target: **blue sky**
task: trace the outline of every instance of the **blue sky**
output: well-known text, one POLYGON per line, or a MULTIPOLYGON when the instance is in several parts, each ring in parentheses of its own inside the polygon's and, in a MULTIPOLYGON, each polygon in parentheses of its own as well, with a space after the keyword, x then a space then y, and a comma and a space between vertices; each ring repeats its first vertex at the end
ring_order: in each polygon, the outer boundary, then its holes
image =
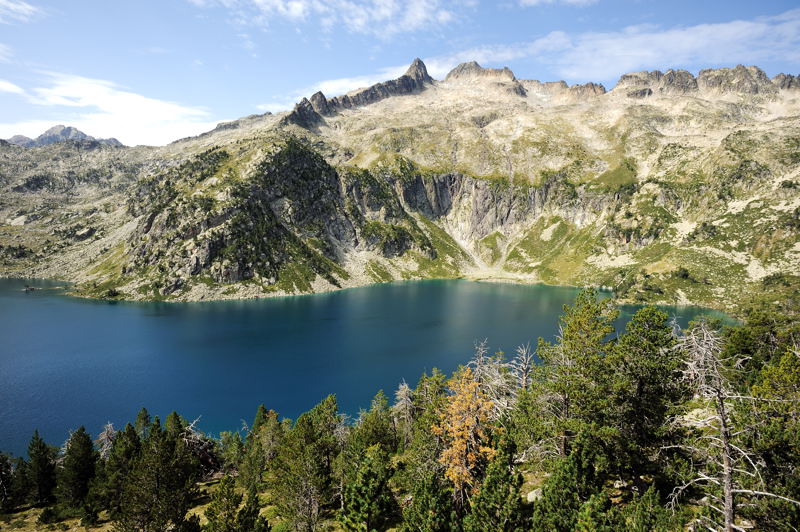
POLYGON ((685 68, 696 73, 700 68, 756 64, 769 74, 800 72, 800 8, 796 0, 690 0, 248 0, 139 0, 135 2, 74 0, 0 0, 0 139, 19 133, 34 137, 51 125, 64 122, 97 137, 115 136, 127 144, 161 144, 210 129, 217 122, 255 113, 286 109, 303 96, 321 89, 329 96, 400 75, 415 57, 421 57, 438 80, 459 62, 475 59, 485 66, 509 66, 520 79, 565 80, 570 83, 603 82, 609 90, 622 73, 645 69, 685 68))

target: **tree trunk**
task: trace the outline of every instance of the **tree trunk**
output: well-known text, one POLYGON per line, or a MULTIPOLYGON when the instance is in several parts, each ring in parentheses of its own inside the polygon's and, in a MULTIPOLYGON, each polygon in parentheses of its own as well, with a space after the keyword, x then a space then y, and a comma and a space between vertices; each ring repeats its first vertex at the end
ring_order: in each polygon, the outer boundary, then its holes
POLYGON ((724 516, 724 528, 725 532, 733 532, 733 526, 735 518, 735 512, 733 486, 733 478, 732 449, 730 443, 730 432, 724 400, 719 393, 717 396, 717 408, 721 424, 720 430, 723 447, 723 490, 724 504, 723 508, 724 516))

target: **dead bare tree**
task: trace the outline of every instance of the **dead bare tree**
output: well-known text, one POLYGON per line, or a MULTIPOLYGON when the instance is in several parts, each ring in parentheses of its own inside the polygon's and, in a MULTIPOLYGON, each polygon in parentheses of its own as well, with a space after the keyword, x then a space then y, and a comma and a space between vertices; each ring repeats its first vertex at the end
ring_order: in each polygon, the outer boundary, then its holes
POLYGON ((409 385, 403 379, 395 393, 395 402, 392 408, 392 412, 395 425, 403 440, 404 445, 408 445, 411 441, 414 410, 413 391, 409 385))
POLYGON ((117 432, 112 423, 108 422, 98 436, 94 443, 102 460, 106 460, 110 454, 117 432))
POLYGON ((509 365, 513 373, 517 380, 517 385, 519 390, 525 390, 530 386, 532 373, 534 365, 534 354, 531 350, 530 344, 518 346, 516 351, 516 355, 509 365))
POLYGON ((738 393, 731 381, 730 375, 739 370, 747 358, 736 355, 723 356, 723 342, 721 336, 705 320, 701 320, 679 337, 676 346, 685 359, 681 378, 690 387, 696 398, 701 399, 705 405, 701 415, 685 416, 675 421, 694 430, 694 436, 689 443, 678 446, 688 451, 701 466, 693 478, 674 489, 670 497, 670 503, 674 506, 682 494, 691 487, 698 485, 714 487, 722 491, 722 499, 710 490, 706 498, 708 507, 721 516, 722 522, 707 516, 701 517, 702 525, 710 530, 741 531, 746 529, 736 524, 736 497, 742 495, 775 497, 799 505, 800 502, 763 490, 747 489, 738 479, 745 478, 759 487, 764 487, 760 472, 763 464, 756 455, 738 444, 748 427, 737 427, 733 414, 737 402, 759 400, 738 393))
POLYGON ((467 366, 472 369, 474 378, 482 392, 493 402, 491 420, 499 419, 512 408, 516 398, 516 389, 515 378, 510 365, 506 363, 500 352, 492 356, 488 356, 487 340, 475 343, 475 354, 467 366))

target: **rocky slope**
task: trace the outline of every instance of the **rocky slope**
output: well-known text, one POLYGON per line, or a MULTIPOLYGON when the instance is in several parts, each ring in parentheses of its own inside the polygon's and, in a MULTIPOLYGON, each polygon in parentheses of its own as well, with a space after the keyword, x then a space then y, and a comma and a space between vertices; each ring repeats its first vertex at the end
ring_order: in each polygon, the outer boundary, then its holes
POLYGON ((403 77, 330 99, 318 92, 286 114, 250 116, 162 148, 114 148, 93 143, 68 142, 27 149, 0 142, 0 268, 7 274, 58 277, 77 282, 77 293, 98 297, 183 300, 263 296, 318 291, 398 279, 457 277, 611 287, 622 300, 673 303, 691 302, 731 310, 751 295, 795 289, 800 263, 800 88, 794 76, 780 74, 771 80, 757 67, 704 70, 697 76, 678 70, 626 73, 610 92, 601 85, 520 80, 509 69, 485 69, 476 63, 461 64, 442 81, 431 80, 422 62, 416 59, 403 77))

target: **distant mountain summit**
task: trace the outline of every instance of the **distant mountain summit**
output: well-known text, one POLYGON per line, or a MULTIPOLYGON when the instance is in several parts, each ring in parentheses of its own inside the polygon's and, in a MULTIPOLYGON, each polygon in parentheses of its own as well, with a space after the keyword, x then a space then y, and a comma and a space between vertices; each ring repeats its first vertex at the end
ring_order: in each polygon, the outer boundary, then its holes
POLYGON ((43 133, 34 139, 21 135, 16 135, 7 140, 8 143, 28 148, 44 146, 60 142, 69 141, 82 141, 95 142, 101 145, 120 147, 124 145, 115 138, 102 139, 98 139, 88 135, 73 127, 61 125, 56 125, 43 133))

